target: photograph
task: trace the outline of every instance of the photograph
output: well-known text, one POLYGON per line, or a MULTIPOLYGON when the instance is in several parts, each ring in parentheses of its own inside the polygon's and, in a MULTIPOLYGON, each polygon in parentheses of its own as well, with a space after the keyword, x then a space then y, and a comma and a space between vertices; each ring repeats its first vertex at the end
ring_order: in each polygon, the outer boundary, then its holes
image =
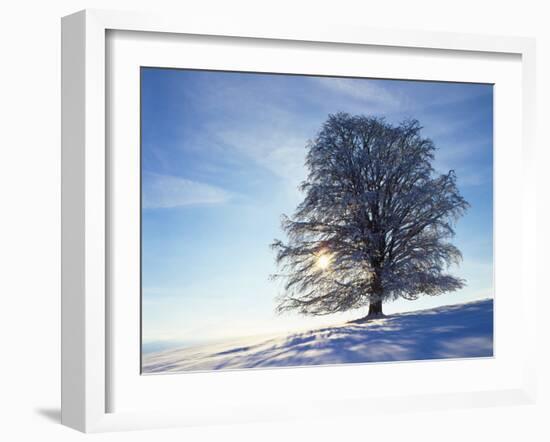
POLYGON ((493 84, 333 76, 313 74, 222 71, 141 66, 140 70, 141 308, 141 373, 145 375, 245 369, 296 367, 494 357, 493 208, 493 84))

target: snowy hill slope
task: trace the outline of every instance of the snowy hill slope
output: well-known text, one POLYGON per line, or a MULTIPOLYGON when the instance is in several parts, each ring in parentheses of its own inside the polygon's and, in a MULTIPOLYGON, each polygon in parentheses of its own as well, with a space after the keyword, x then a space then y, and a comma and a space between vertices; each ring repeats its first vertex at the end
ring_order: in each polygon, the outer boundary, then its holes
POLYGON ((143 357, 143 373, 153 373, 267 367, 414 360, 471 357, 487 357, 493 355, 493 300, 484 300, 468 303, 393 315, 366 322, 351 322, 340 325, 270 338, 262 337, 252 337, 221 344, 199 346, 149 354, 143 357))

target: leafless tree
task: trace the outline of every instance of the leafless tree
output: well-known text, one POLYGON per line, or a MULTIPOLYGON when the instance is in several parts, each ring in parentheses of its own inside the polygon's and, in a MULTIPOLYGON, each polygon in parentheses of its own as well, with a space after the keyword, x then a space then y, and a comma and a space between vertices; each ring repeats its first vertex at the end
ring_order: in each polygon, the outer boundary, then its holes
POLYGON ((314 140, 309 143, 306 164, 309 174, 300 187, 305 196, 292 217, 283 216, 282 226, 288 241, 275 240, 273 245, 279 270, 272 278, 284 280, 284 290, 278 300, 278 311, 296 310, 304 314, 321 315, 344 311, 369 305, 368 316, 381 315, 383 302, 399 298, 416 299, 422 295, 437 295, 463 287, 465 281, 447 273, 450 265, 461 260, 461 252, 449 241, 454 235, 453 225, 469 206, 458 191, 454 170, 439 176, 432 167, 435 147, 431 139, 421 137, 421 125, 414 119, 395 126, 379 118, 338 113, 329 117, 314 140))

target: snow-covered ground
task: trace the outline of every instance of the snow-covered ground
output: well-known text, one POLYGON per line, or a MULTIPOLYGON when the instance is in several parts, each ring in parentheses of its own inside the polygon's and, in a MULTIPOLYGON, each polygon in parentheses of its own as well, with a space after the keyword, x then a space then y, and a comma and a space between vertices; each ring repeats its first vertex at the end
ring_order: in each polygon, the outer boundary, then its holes
POLYGON ((493 355, 493 300, 485 300, 393 315, 365 322, 353 322, 302 332, 273 337, 252 337, 224 343, 199 346, 148 354, 143 356, 143 373, 160 373, 205 370, 234 369, 352 363, 474 357, 488 357, 493 355))

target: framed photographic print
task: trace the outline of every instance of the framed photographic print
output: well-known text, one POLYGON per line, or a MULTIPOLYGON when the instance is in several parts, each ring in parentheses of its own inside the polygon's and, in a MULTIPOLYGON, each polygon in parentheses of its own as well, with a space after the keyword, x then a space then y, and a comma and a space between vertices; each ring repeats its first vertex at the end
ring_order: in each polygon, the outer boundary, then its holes
POLYGON ((332 28, 302 29, 214 23, 100 11, 87 11, 63 18, 63 370, 62 421, 82 431, 250 421, 427 408, 476 406, 530 402, 534 394, 533 325, 524 314, 534 295, 534 183, 531 171, 533 148, 534 48, 530 39, 332 28))

